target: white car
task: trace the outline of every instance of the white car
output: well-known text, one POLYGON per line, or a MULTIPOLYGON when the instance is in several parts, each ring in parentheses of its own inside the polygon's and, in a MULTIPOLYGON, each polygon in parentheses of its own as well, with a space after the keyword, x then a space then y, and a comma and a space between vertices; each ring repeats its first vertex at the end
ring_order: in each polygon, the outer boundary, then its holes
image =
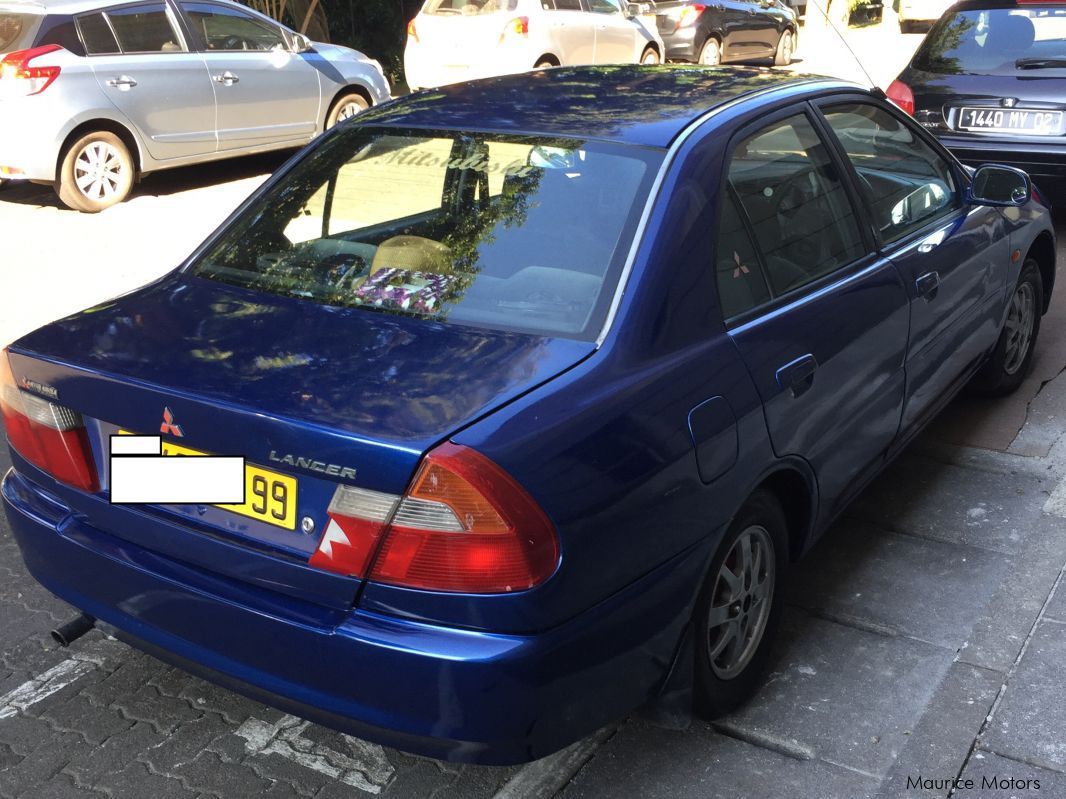
POLYGON ((405 75, 411 90, 553 66, 585 64, 661 63, 664 49, 650 5, 614 0, 427 0, 419 14, 409 24, 405 57, 405 75))
POLYGON ((954 4, 955 0, 900 0, 898 16, 900 31, 904 33, 914 33, 918 26, 924 26, 926 29, 942 16, 945 11, 954 4))

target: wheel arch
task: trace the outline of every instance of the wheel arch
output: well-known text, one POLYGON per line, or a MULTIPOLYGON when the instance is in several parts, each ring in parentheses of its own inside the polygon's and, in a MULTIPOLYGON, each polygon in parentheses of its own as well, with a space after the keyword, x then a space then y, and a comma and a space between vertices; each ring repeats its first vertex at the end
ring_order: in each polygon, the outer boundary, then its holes
POLYGON ((546 52, 538 57, 534 60, 534 69, 539 63, 548 62, 554 66, 561 66, 561 61, 557 56, 550 52, 546 52))
POLYGON ((375 104, 372 93, 367 87, 360 83, 349 83, 338 88, 334 93, 325 109, 325 113, 322 117, 323 129, 327 121, 334 108, 343 97, 354 94, 360 96, 368 103, 368 107, 373 107, 375 104))
POLYGON ((1049 310, 1056 274, 1056 256, 1054 242, 1051 234, 1045 230, 1040 233, 1030 246, 1025 258, 1033 258, 1037 263, 1040 271, 1044 292, 1042 314, 1049 310))
POLYGON ((98 131, 107 131, 119 137, 128 149, 134 162, 134 182, 141 177, 144 161, 144 156, 139 139, 127 126, 113 119, 102 117, 81 121, 66 134, 57 155, 54 180, 58 180, 63 161, 71 145, 79 138, 90 133, 98 131))
POLYGON ((817 507, 817 493, 813 477, 809 470, 792 461, 787 461, 779 464, 771 471, 763 477, 748 496, 760 490, 767 490, 779 501, 785 514, 788 530, 788 557, 791 562, 797 561, 803 553, 811 540, 817 507))
POLYGON ((646 42, 644 47, 640 50, 640 57, 642 58, 644 53, 651 49, 653 51, 659 56, 660 60, 664 60, 663 50, 659 47, 658 43, 652 40, 646 42))

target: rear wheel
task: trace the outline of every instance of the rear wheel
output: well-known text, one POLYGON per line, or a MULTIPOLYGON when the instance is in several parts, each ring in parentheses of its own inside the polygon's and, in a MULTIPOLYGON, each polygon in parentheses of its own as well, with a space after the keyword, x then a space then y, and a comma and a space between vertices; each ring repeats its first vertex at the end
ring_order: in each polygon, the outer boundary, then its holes
POLYGON ((908 34, 913 32, 913 23, 909 21, 905 20, 901 18, 899 21, 900 32, 904 34, 908 34))
POLYGON ((786 66, 792 63, 794 48, 794 33, 790 30, 785 30, 779 40, 774 59, 775 66, 786 66))
POLYGON ((645 50, 642 55, 640 63, 643 65, 656 65, 660 63, 660 58, 658 53, 654 48, 649 46, 645 50))
POLYGON ((96 213, 123 201, 129 195, 134 182, 135 166, 128 148, 117 135, 108 131, 98 131, 86 135, 71 144, 64 154, 55 188, 60 200, 71 209, 86 213, 96 213))
POLYGON ((545 69, 554 67, 559 65, 554 62, 547 59, 542 59, 535 65, 535 69, 545 69))
POLYGON ((369 103, 361 94, 351 92, 341 96, 336 100, 327 117, 326 126, 327 130, 344 121, 353 117, 369 108, 369 103))
POLYGON ((721 64, 722 59, 721 46, 717 39, 712 37, 706 41, 701 50, 699 59, 699 63, 704 65, 715 66, 721 64))
POLYGON ((1039 332, 1043 305, 1043 288, 1039 267, 1035 260, 1027 259, 1023 265, 1018 282, 1009 304, 1006 322, 995 347, 986 363, 974 378, 971 387, 975 392, 991 396, 1001 396, 1011 393, 1019 387, 1029 373, 1039 332))
POLYGON ((716 718, 732 711, 749 698, 761 682, 769 662, 769 655, 780 621, 782 601, 777 588, 786 564, 787 533, 785 517, 780 505, 771 493, 759 490, 751 497, 731 524, 714 558, 698 600, 694 618, 696 632, 695 677, 696 709, 705 717, 716 718))

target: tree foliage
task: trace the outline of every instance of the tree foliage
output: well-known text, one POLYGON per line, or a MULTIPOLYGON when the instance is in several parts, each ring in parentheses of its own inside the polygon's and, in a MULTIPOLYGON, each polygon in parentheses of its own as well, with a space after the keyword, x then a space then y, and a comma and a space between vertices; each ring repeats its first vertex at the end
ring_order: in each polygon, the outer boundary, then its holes
POLYGON ((406 39, 407 24, 415 15, 422 4, 422 0, 320 0, 327 13, 331 40, 336 43, 354 47, 382 63, 391 81, 398 84, 403 79, 402 57, 406 39))

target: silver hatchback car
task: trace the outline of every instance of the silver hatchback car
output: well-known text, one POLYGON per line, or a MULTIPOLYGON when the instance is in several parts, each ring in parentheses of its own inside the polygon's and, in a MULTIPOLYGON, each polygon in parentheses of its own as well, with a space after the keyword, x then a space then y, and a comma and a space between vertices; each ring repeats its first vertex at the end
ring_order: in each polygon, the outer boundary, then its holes
POLYGON ((0 145, 0 181, 15 179, 53 184, 63 204, 80 211, 97 212, 125 199, 139 176, 163 169, 264 151, 302 146, 328 127, 390 97, 390 88, 379 63, 350 48, 317 43, 244 6, 225 0, 58 0, 44 4, 0 0, 0 145))

